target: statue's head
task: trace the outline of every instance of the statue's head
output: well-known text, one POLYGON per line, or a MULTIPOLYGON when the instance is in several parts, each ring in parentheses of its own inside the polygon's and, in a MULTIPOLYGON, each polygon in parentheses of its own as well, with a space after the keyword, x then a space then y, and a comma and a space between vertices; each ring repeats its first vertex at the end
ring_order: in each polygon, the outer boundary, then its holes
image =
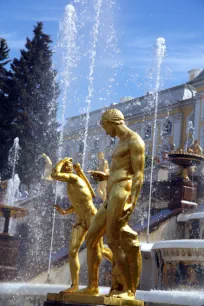
POLYGON ((61 172, 66 173, 74 172, 73 171, 73 163, 72 158, 67 158, 67 160, 62 167, 61 172))
POLYGON ((99 152, 98 155, 98 159, 104 159, 104 153, 103 152, 99 152))
POLYGON ((106 133, 112 137, 115 137, 116 135, 116 127, 119 125, 125 124, 124 117, 124 116, 121 111, 120 111, 116 109, 109 109, 102 114, 100 123, 103 128, 106 132, 106 133))

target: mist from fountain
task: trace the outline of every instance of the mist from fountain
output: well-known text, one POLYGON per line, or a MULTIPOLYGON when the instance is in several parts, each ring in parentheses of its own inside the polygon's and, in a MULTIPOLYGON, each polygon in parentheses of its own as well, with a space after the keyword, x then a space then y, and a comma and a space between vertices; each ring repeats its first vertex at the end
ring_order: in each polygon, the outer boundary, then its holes
POLYGON ((149 200, 148 215, 147 236, 147 242, 149 242, 150 224, 151 211, 152 193, 153 179, 154 159, 155 155, 156 139, 157 119, 158 109, 158 103, 160 83, 161 74, 160 76, 161 71, 161 67, 166 50, 165 39, 161 37, 157 39, 156 44, 156 60, 157 64, 156 65, 157 69, 156 76, 156 82, 154 96, 153 94, 154 100, 154 116, 152 146, 151 166, 150 179, 150 183, 149 200))
MULTIPOLYGON (((12 171, 12 175, 8 182, 5 199, 5 204, 10 206, 14 206, 14 202, 19 198, 20 194, 19 190, 20 184, 20 180, 18 174, 15 173, 16 169, 16 167, 19 157, 19 152, 20 148, 19 143, 19 139, 17 136, 14 140, 13 145, 9 151, 8 161, 9 167, 10 167, 12 171)), ((9 228, 10 232, 13 232, 12 226, 13 224, 13 218, 10 222, 9 228)))
MULTIPOLYGON (((57 52, 61 59, 61 63, 59 71, 59 78, 61 91, 62 93, 60 97, 61 99, 61 116, 60 120, 61 126, 59 139, 58 150, 58 160, 62 158, 63 150, 63 140, 65 120, 65 116, 67 104, 68 96, 68 91, 70 84, 72 76, 72 68, 76 66, 76 49, 77 21, 77 17, 75 9, 73 5, 69 4, 65 8, 64 15, 59 25, 59 34, 58 39, 57 52)), ((52 253, 53 247, 54 231, 55 227, 56 211, 54 207, 53 209, 52 225, 50 251, 49 253, 48 270, 47 279, 50 280, 50 276, 52 253)), ((55 196, 54 203, 56 206, 57 198, 59 192, 60 184, 57 180, 55 187, 55 196)))
POLYGON ((100 13, 102 4, 102 0, 97 0, 95 3, 94 7, 95 11, 95 18, 93 27, 91 35, 92 39, 92 42, 90 52, 90 58, 89 75, 89 79, 88 94, 86 97, 86 120, 85 125, 84 144, 84 148, 82 160, 82 169, 84 169, 85 165, 85 161, 87 146, 88 129, 90 113, 91 100, 93 92, 93 83, 94 79, 93 75, 95 66, 96 56, 96 49, 98 40, 98 36, 99 30, 98 30, 100 22, 100 13))

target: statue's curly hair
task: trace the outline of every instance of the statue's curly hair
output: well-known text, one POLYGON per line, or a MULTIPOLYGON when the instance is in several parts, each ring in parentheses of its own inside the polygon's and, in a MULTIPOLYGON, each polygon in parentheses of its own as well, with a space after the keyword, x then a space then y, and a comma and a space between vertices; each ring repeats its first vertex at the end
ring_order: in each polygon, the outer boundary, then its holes
POLYGON ((121 111, 120 111, 116 109, 109 109, 107 110, 103 113, 101 117, 101 121, 109 121, 107 122, 115 124, 117 125, 124 124, 125 120, 124 122, 124 116, 121 111))

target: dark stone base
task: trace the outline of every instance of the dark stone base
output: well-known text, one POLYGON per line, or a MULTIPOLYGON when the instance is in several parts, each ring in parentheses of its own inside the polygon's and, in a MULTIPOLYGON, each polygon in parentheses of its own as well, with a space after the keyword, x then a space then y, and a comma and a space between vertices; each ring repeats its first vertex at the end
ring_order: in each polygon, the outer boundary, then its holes
POLYGON ((69 303, 69 304, 62 302, 49 301, 45 301, 43 305, 44 306, 69 306, 67 305, 73 306, 71 305, 75 306, 77 305, 81 306, 85 305, 83 306, 90 306, 90 304, 83 304, 79 303, 81 304, 73 303, 69 303))
POLYGON ((0 235, 0 281, 7 281, 11 280, 16 276, 17 272, 17 263, 19 248, 19 239, 15 237, 7 235, 1 234, 0 235))
POLYGON ((188 208, 192 209, 197 207, 197 194, 198 182, 186 181, 182 179, 176 179, 171 181, 170 188, 170 201, 168 207, 169 209, 184 208, 188 208))

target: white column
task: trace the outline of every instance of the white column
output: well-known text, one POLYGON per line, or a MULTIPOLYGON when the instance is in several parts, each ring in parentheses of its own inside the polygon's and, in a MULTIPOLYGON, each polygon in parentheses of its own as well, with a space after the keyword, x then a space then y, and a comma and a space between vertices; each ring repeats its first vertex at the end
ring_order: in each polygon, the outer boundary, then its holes
POLYGON ((175 149, 180 148, 181 146, 181 138, 182 128, 183 114, 181 113, 176 114, 173 118, 173 142, 175 145, 175 149))
POLYGON ((195 110, 194 128, 194 136, 197 141, 199 137, 199 133, 200 119, 201 112, 200 101, 200 95, 198 94, 196 94, 195 110))

